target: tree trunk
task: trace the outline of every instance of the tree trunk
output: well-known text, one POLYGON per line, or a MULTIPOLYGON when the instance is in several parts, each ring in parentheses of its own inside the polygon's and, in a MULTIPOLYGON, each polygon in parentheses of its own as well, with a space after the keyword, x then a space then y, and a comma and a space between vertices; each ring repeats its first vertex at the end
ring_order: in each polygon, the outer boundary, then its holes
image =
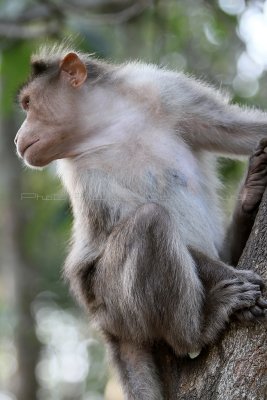
POLYGON ((14 339, 16 347, 17 363, 17 369, 15 375, 10 383, 10 391, 15 394, 17 400, 34 400, 37 396, 38 383, 35 374, 35 370, 39 355, 40 345, 35 334, 34 321, 31 310, 31 303, 38 291, 38 282, 36 268, 27 260, 24 249, 22 245, 24 234, 24 224, 22 202, 20 198, 21 188, 21 166, 15 153, 14 143, 14 139, 17 129, 17 125, 13 114, 10 112, 9 116, 1 117, 0 122, 0 130, 1 134, 0 147, 1 158, 3 165, 0 172, 0 180, 2 184, 1 199, 1 214, 0 218, 1 226, 1 256, 2 272, 6 290, 6 299, 10 307, 10 313, 16 317, 16 322, 14 332, 14 339))
MULTIPOLYGON (((237 323, 231 323, 221 339, 216 345, 203 350, 197 358, 192 360, 187 357, 180 359, 175 358, 172 351, 165 346, 160 346, 156 351, 157 362, 164 388, 164 399, 169 400, 239 400, 243 399, 254 400, 267 400, 267 343, 266 326, 260 325, 245 327, 237 323)), ((267 285, 267 190, 266 190, 251 234, 238 265, 239 269, 252 269, 260 274, 267 285)))

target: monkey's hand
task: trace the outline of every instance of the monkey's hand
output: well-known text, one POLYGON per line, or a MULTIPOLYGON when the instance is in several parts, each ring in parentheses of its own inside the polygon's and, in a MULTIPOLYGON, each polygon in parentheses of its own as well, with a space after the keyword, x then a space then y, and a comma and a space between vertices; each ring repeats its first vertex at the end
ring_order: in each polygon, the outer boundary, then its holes
POLYGON ((265 138, 260 141, 258 146, 252 156, 250 157, 248 171, 244 186, 243 187, 241 193, 241 200, 242 210, 247 213, 252 213, 257 212, 260 203, 265 189, 267 186, 267 138, 265 138))
POLYGON ((211 290, 211 294, 213 298, 214 303, 217 303, 218 309, 221 306, 224 311, 229 316, 238 311, 241 310, 256 306, 257 303, 261 296, 260 285, 238 278, 224 280, 219 283, 211 290))
MULTIPOLYGON (((238 319, 239 321, 247 323, 256 322, 258 323, 261 322, 267 323, 267 301, 261 296, 257 299, 256 304, 249 307, 239 310, 234 314, 234 318, 238 319)), ((259 275, 254 272, 250 270, 238 270, 238 275, 244 279, 260 287, 261 291, 264 289, 264 285, 262 279, 259 275)))
POLYGON ((258 276, 256 275, 256 281, 252 282, 242 275, 238 273, 235 277, 221 280, 209 291, 206 303, 206 319, 204 325, 205 327, 202 334, 203 345, 211 343, 217 340, 218 336, 232 317, 244 310, 250 310, 254 307, 257 307, 262 296, 261 287, 258 282, 258 276))
POLYGON ((236 319, 241 322, 246 324, 255 323, 262 323, 266 324, 267 322, 267 301, 261 297, 260 297, 254 306, 240 310, 234 314, 234 319, 236 319))

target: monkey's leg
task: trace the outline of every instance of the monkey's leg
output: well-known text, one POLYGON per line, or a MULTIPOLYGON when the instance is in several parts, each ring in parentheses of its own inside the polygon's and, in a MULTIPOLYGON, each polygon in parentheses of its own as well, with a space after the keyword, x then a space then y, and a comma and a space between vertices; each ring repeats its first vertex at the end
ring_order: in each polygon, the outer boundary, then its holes
POLYGON ((152 203, 147 203, 137 209, 134 214, 117 225, 109 237, 102 261, 108 271, 118 266, 118 277, 114 283, 114 287, 110 288, 111 282, 107 289, 109 298, 114 298, 113 305, 121 297, 121 293, 125 296, 125 300, 121 299, 129 308, 129 314, 124 317, 129 318, 136 313, 134 320, 135 324, 140 320, 140 325, 135 336, 140 330, 140 336, 142 331, 151 337, 155 336, 153 331, 155 327, 157 331, 161 332, 161 328, 167 324, 175 327, 175 336, 180 335, 180 341, 193 342, 199 330, 200 322, 199 314, 201 309, 203 296, 203 288, 196 271, 194 261, 167 211, 162 206, 152 203))
POLYGON ((117 367, 124 390, 125 396, 125 400, 163 400, 163 397, 161 389, 161 385, 158 378, 151 349, 149 344, 145 345, 137 345, 131 342, 121 341, 110 336, 107 336, 107 339, 113 360, 117 367))
POLYGON ((167 211, 162 207, 156 204, 150 203, 139 207, 133 215, 122 221, 115 227, 110 235, 105 252, 99 266, 98 271, 109 273, 109 279, 106 283, 101 294, 109 311, 109 315, 113 314, 115 319, 119 317, 121 322, 115 326, 111 319, 103 330, 110 333, 117 338, 115 359, 129 400, 160 400, 160 383, 155 376, 153 361, 149 348, 146 344, 159 340, 168 339, 174 343, 177 355, 185 354, 196 349, 196 343, 201 331, 201 315, 203 300, 203 294, 202 285, 196 271, 194 261, 188 250, 182 241, 167 211), (110 271, 117 277, 112 279, 110 271))
POLYGON ((227 231, 224 241, 221 257, 223 260, 228 262, 232 265, 237 265, 252 229, 264 191, 267 186, 267 139, 262 139, 249 160, 249 165, 245 181, 241 188, 231 223, 227 231))

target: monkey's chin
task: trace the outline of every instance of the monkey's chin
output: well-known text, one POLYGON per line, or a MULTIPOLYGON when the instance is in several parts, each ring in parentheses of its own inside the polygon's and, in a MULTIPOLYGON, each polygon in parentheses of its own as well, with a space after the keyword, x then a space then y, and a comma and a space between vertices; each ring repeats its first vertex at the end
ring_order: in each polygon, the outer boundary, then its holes
POLYGON ((40 158, 35 154, 31 156, 32 155, 28 154, 27 149, 23 157, 23 160, 27 167, 31 168, 32 169, 42 170, 42 169, 50 164, 53 160, 44 160, 44 159, 40 157, 40 158))
POLYGON ((43 170, 44 166, 40 166, 34 165, 30 163, 25 159, 23 159, 24 163, 28 168, 36 170, 43 170))

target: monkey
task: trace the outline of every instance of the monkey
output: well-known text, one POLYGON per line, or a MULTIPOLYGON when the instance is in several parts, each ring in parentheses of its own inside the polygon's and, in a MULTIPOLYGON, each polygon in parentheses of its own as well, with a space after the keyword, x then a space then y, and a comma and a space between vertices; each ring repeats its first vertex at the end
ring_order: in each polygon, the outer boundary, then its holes
POLYGON ((44 47, 31 58, 31 75, 19 92, 19 102, 27 115, 15 138, 17 153, 30 168, 42 168, 56 160, 59 176, 70 197, 73 215, 72 244, 64 266, 64 274, 76 299, 89 313, 92 322, 103 334, 119 373, 127 400, 163 400, 164 395, 155 365, 152 349, 154 344, 163 341, 171 347, 178 358, 198 353, 201 349, 216 342, 232 316, 237 316, 241 321, 266 322, 267 302, 262 296, 263 284, 261 277, 251 270, 237 270, 236 265, 248 238, 267 182, 267 114, 262 111, 247 109, 231 103, 227 95, 203 82, 185 74, 149 64, 130 62, 115 65, 59 45, 51 48, 44 47), (251 156, 247 176, 241 189, 231 223, 225 233, 223 212, 218 193, 220 184, 216 171, 217 156, 251 156))

